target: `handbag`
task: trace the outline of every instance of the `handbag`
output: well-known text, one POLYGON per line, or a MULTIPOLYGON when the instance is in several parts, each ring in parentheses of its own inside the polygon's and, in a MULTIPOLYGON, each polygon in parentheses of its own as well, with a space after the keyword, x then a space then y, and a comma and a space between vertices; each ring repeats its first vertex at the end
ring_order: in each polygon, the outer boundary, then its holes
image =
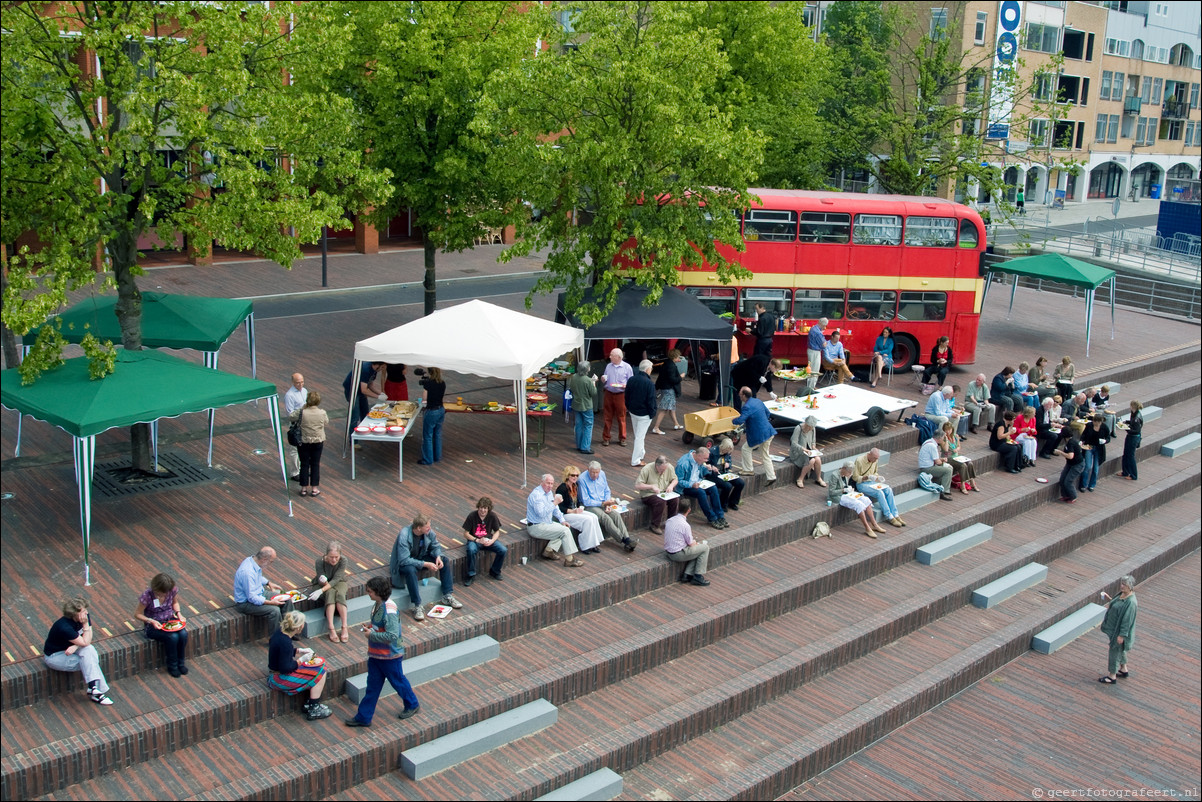
POLYGON ((303 407, 301 413, 294 422, 292 422, 287 432, 287 440, 288 444, 294 447, 298 447, 301 443, 301 419, 303 416, 303 407))
POLYGON ((824 536, 829 538, 833 538, 832 530, 828 522, 820 521, 815 524, 812 534, 812 538, 816 539, 824 536))

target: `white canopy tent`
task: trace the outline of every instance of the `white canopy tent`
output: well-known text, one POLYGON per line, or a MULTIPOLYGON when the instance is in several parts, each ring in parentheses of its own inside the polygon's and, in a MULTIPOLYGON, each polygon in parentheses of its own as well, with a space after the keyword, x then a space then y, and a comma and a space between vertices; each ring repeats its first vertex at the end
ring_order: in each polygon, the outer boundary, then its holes
POLYGON ((514 402, 519 408, 517 418, 523 455, 523 488, 526 484, 526 450, 527 428, 524 380, 555 357, 583 347, 583 334, 581 330, 497 306, 477 299, 438 311, 355 344, 351 399, 348 405, 346 440, 355 424, 355 391, 362 363, 378 362, 430 366, 466 374, 504 379, 513 382, 514 402))

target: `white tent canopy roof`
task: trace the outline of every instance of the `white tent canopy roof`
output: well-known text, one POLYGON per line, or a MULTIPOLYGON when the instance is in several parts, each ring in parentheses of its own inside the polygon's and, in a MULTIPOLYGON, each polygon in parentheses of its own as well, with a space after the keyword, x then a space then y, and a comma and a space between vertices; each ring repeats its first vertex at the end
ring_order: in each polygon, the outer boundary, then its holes
POLYGON ((552 359, 583 345, 583 334, 581 330, 497 306, 477 299, 436 311, 430 315, 358 342, 354 354, 356 361, 433 366, 460 373, 518 381, 525 379, 552 359))

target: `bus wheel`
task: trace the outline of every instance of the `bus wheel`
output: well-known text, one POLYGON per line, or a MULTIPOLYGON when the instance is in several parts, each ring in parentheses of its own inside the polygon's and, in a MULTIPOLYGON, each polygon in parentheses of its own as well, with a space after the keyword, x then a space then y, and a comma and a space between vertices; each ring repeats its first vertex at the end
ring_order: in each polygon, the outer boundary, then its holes
POLYGON ((901 334, 894 337, 894 374, 900 373, 904 375, 915 364, 919 362, 918 345, 910 335, 901 334))
POLYGON ((686 430, 682 435, 682 442, 685 444, 689 444, 693 442, 694 438, 694 434, 686 430))
POLYGON ((867 412, 867 416, 863 426, 864 433, 868 436, 875 436, 882 430, 885 420, 885 412, 879 407, 874 406, 867 412))

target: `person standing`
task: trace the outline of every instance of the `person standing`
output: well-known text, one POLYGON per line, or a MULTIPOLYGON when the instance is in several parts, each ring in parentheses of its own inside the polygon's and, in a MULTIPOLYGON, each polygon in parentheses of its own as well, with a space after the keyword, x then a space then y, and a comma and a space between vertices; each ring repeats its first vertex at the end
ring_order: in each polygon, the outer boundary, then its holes
POLYGON ((1016 205, 1019 216, 1025 216, 1025 193, 1023 187, 1018 187, 1016 195, 1016 205))
POLYGON ((406 376, 406 365, 399 363, 387 363, 385 367, 385 379, 383 387, 384 394, 392 401, 407 401, 409 397, 406 376))
POLYGON ((1121 471, 1120 476, 1133 480, 1138 479, 1137 454, 1142 438, 1142 427, 1144 422, 1142 415, 1142 402, 1133 399, 1130 403, 1130 415, 1126 423, 1127 428, 1121 464, 1121 471))
POLYGON ((601 378, 604 395, 603 410, 603 446, 610 446, 611 430, 616 418, 620 446, 625 446, 627 433, 625 389, 634 372, 630 365, 623 361, 623 352, 616 347, 609 354, 610 359, 601 378))
POLYGON ((90 700, 102 706, 109 706, 114 703, 107 695, 109 688, 100 665, 98 652, 92 644, 93 631, 86 599, 77 596, 64 599, 61 606, 62 617, 55 621, 48 633, 43 648, 43 660, 49 668, 56 671, 71 672, 80 671, 87 685, 87 692, 90 700))
MULTIPOLYGON (((1120 580, 1120 591, 1118 596, 1110 598, 1105 616, 1100 628, 1102 632, 1108 636, 1109 642, 1107 675, 1098 679, 1104 684, 1116 684, 1118 678, 1129 678, 1128 653, 1134 645, 1134 630, 1137 612, 1137 600, 1134 594, 1135 581, 1133 576, 1125 575, 1120 580)), ((1104 599, 1109 595, 1103 592, 1104 599)))
POLYGON ((402 529, 395 540, 390 557, 390 571, 393 587, 406 587, 412 606, 412 612, 415 620, 424 620, 425 616, 418 581, 418 573, 424 570, 437 572, 441 581, 442 603, 456 609, 461 609, 463 605, 453 596, 453 577, 449 563, 443 559, 440 544, 427 517, 421 513, 413 518, 411 525, 402 529))
POLYGON ((1053 453, 1065 458, 1065 462, 1059 481, 1062 502, 1075 503, 1077 496, 1077 483, 1083 471, 1084 465, 1084 458, 1079 438, 1084 430, 1084 424, 1076 421, 1071 423, 1069 429, 1070 435, 1065 443, 1059 448, 1055 449, 1053 453))
POLYGON ((188 673, 185 656, 189 633, 183 626, 187 621, 181 613, 177 587, 174 578, 165 573, 158 573, 151 579, 148 589, 141 594, 134 618, 144 623, 145 638, 162 643, 166 667, 170 676, 177 678, 188 673), (163 625, 172 620, 179 621, 180 629, 166 629, 163 625))
MULTIPOLYGON (((284 398, 285 413, 290 417, 296 412, 303 407, 309 391, 305 388, 303 375, 298 372, 291 375, 292 384, 285 393, 284 398)), ((294 481, 298 481, 300 477, 300 464, 298 448, 285 441, 289 478, 294 481)))
POLYGON ((387 577, 375 576, 368 579, 366 589, 369 598, 374 604, 369 622, 361 628, 368 642, 368 676, 364 695, 359 703, 356 714, 345 722, 348 727, 370 727, 372 722, 380 694, 386 679, 403 701, 403 709, 397 718, 407 719, 420 712, 420 703, 403 672, 404 651, 397 605, 391 599, 392 587, 387 577))
POLYGON ((824 329, 829 323, 828 318, 822 317, 814 325, 810 327, 807 339, 807 358, 810 375, 808 379, 808 386, 811 391, 815 389, 822 370, 822 361, 826 344, 824 329))
POLYGON ((328 423, 328 415, 320 406, 322 398, 317 390, 308 393, 304 406, 292 414, 291 419, 300 421, 300 444, 297 448, 300 458, 300 466, 299 481, 301 485, 300 496, 320 496, 320 463, 326 437, 325 429, 328 423))
POLYGON ((630 415, 633 431, 633 443, 630 463, 632 467, 642 467, 646 464, 644 460, 645 452, 645 437, 656 409, 655 388, 650 376, 654 364, 648 360, 642 360, 625 389, 625 405, 630 415))
POLYGON ((756 303, 755 308, 757 314, 756 329, 756 342, 753 354, 771 357, 773 348, 773 340, 777 325, 777 320, 775 316, 767 311, 763 303, 756 303))
POLYGON ((698 543, 694 538, 686 518, 691 509, 690 499, 682 498, 679 502, 677 514, 667 520, 664 532, 664 546, 668 559, 673 562, 685 563, 679 581, 705 587, 711 583, 704 576, 708 566, 708 558, 710 549, 707 542, 698 543))
POLYGON ((493 510, 493 501, 487 496, 479 498, 475 513, 469 513, 462 527, 464 532, 466 547, 465 574, 464 587, 472 586, 476 573, 477 555, 480 550, 491 552, 494 557, 489 573, 490 577, 497 581, 502 581, 502 570, 507 553, 507 548, 498 542, 501 525, 500 519, 493 510))
POLYGON ((1112 435, 1105 423, 1105 416, 1101 413, 1095 413, 1086 427, 1081 438, 1085 458, 1083 471, 1077 489, 1088 492, 1093 492, 1096 488, 1100 467, 1106 458, 1106 444, 1112 435))
POLYGON ((681 358, 680 352, 674 348, 668 352, 668 359, 661 367, 655 383, 656 395, 656 406, 657 410, 652 432, 661 435, 666 433, 659 426, 666 416, 671 415, 674 431, 683 429, 676 416, 676 404, 681 395, 682 379, 681 369, 678 365, 681 358))
POLYGON ((348 373, 344 380, 343 384, 346 400, 351 403, 353 394, 357 416, 355 423, 363 421, 367 416, 372 402, 376 400, 381 393, 382 384, 377 375, 385 364, 381 362, 362 363, 357 383, 354 383, 353 371, 348 373))
POLYGON ((445 410, 443 403, 446 387, 440 368, 430 367, 420 383, 423 389, 422 400, 423 408, 423 428, 422 455, 417 464, 429 465, 442 460, 442 432, 445 410))
POLYGON ((754 397, 750 388, 744 387, 739 391, 743 401, 742 413, 731 422, 735 424, 745 424, 746 430, 741 450, 741 474, 750 476, 753 472, 753 453, 759 455, 765 467, 765 479, 769 484, 776 480, 775 468, 770 453, 771 445, 775 432, 771 424, 768 411, 763 402, 754 397))
POLYGON ((575 416, 575 437, 576 449, 582 454, 594 454, 591 443, 594 421, 594 410, 599 392, 592 371, 590 361, 581 360, 576 363, 576 371, 569 383, 569 390, 572 396, 572 409, 575 416))

